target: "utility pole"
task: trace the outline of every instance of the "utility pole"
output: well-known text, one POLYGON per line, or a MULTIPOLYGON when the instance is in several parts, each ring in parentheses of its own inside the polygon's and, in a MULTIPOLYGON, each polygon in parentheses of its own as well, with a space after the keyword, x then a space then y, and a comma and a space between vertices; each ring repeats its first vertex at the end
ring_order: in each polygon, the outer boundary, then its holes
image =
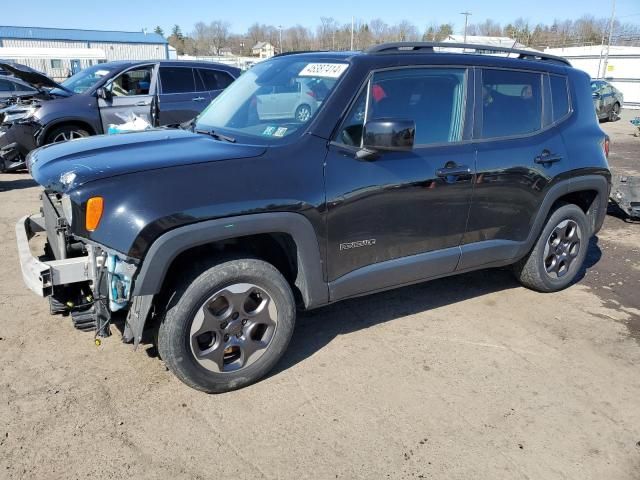
POLYGON ((354 47, 354 18, 352 15, 351 30, 351 38, 350 51, 353 51, 354 47))
POLYGON ((612 39, 612 36, 615 18, 616 0, 612 0, 612 12, 610 21, 609 26, 608 39, 607 46, 603 63, 603 67, 602 78, 605 78, 606 76, 608 65, 608 61, 612 39))
POLYGON ((282 32, 283 26, 281 25, 278 26, 279 32, 279 53, 281 54, 283 53, 282 42, 282 32))
POLYGON ((467 44, 467 35, 468 21, 468 17, 473 14, 472 13, 468 11, 463 11, 465 12, 461 12, 460 14, 465 16, 464 33, 464 41, 463 43, 467 44))

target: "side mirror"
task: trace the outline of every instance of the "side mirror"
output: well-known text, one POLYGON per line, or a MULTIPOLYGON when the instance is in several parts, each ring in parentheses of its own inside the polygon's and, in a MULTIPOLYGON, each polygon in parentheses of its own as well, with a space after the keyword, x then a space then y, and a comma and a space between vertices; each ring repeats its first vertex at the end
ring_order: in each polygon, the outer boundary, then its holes
POLYGON ((363 148, 368 150, 405 151, 412 151, 415 140, 415 121, 411 120, 385 119, 375 119, 365 123, 363 131, 363 148))
POLYGON ((592 95, 593 98, 600 98, 601 94, 600 93, 596 91, 597 92, 593 92, 592 95))
POLYGON ((112 100, 112 96, 111 91, 107 88, 103 87, 96 89, 96 93, 97 97, 102 99, 106 101, 110 101, 112 100))

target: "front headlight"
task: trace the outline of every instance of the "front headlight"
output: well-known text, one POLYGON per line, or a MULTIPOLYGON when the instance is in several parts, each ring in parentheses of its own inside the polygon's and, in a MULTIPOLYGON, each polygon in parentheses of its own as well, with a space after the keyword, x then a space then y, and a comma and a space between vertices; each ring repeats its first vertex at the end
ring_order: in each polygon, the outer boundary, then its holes
POLYGON ((33 116, 39 107, 40 106, 34 105, 22 107, 18 106, 4 110, 4 116, 3 123, 11 123, 20 120, 24 120, 28 119, 33 116))
POLYGON ((62 209, 65 217, 69 225, 73 224, 72 223, 72 205, 71 200, 69 196, 65 194, 63 194, 61 199, 62 209))

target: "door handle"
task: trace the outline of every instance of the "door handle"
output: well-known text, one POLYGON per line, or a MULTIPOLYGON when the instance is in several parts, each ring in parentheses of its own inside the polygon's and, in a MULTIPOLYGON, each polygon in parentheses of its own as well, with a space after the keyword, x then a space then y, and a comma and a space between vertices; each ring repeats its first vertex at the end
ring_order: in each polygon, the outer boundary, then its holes
POLYGON ((150 105, 150 102, 146 101, 140 101, 136 103, 135 106, 146 106, 150 105))
POLYGON ((534 162, 538 164, 549 164, 561 161, 563 157, 561 155, 553 154, 550 150, 545 149, 539 156, 535 157, 534 162))
POLYGON ((199 102, 206 100, 205 99, 205 97, 196 97, 192 99, 192 101, 199 102))
POLYGON ((457 165, 449 167, 441 168, 436 171, 436 175, 439 177, 462 176, 471 175, 472 172, 470 167, 463 165, 457 165))

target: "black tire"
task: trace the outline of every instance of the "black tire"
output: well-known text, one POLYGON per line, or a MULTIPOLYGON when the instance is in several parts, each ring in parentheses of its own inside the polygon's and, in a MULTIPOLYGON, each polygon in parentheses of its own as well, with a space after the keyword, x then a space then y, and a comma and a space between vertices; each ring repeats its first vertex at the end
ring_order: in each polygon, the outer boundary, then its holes
MULTIPOLYGON (((206 270, 194 271, 187 274, 177 287, 158 330, 158 352, 168 368, 183 382, 192 388, 209 393, 221 393, 241 388, 256 382, 271 370, 287 348, 294 328, 296 311, 294 298, 291 289, 282 274, 270 264, 261 260, 250 258, 234 258, 223 260, 206 270), (192 327, 197 314, 211 305, 207 303, 224 289, 251 284, 266 293, 269 302, 273 302, 277 311, 277 320, 267 346, 262 349, 259 357, 253 362, 234 371, 213 371, 203 366, 195 356, 192 327)), ((219 343, 215 339, 219 332, 214 334, 214 340, 202 350, 220 350, 211 346, 219 343)), ((220 341, 227 342, 228 335, 220 335, 220 341)), ((229 311, 236 310, 230 303, 229 311)), ((244 317, 244 305, 240 317, 244 317)), ((230 346, 224 349, 225 356, 230 346)), ((230 340, 235 341, 233 332, 230 340)), ((250 335, 245 333, 242 338, 250 335)), ((229 320, 229 325, 235 322, 229 320)))
POLYGON ((47 135, 45 144, 59 143, 66 140, 61 140, 60 137, 65 136, 69 139, 74 138, 87 137, 91 135, 86 129, 79 126, 73 125, 62 125, 64 126, 57 127, 53 129, 47 135))
POLYGON ((619 103, 615 103, 612 107, 610 111, 607 119, 609 122, 613 122, 618 120, 619 118, 620 108, 620 104, 619 103))
POLYGON ((555 210, 548 219, 544 228, 530 253, 513 266, 516 277, 523 286, 539 292, 553 292, 561 290, 571 285, 580 271, 587 253, 589 242, 592 232, 585 214, 578 206, 571 204, 564 204, 555 210), (557 247, 552 247, 558 238, 557 232, 566 228, 568 232, 574 225, 578 228, 577 234, 580 238, 578 248, 574 255, 569 255, 573 250, 575 242, 568 239, 560 240, 557 247), (560 268, 564 261, 567 266, 564 272, 553 272, 554 268, 560 268), (554 249, 571 250, 560 255, 556 255, 554 249), (561 227, 566 223, 566 227, 561 227))
POLYGON ((311 118, 312 114, 311 108, 308 104, 303 104, 298 106, 295 112, 295 119, 300 122, 305 123, 311 118), (301 118, 304 111, 305 115, 305 119, 301 118))

